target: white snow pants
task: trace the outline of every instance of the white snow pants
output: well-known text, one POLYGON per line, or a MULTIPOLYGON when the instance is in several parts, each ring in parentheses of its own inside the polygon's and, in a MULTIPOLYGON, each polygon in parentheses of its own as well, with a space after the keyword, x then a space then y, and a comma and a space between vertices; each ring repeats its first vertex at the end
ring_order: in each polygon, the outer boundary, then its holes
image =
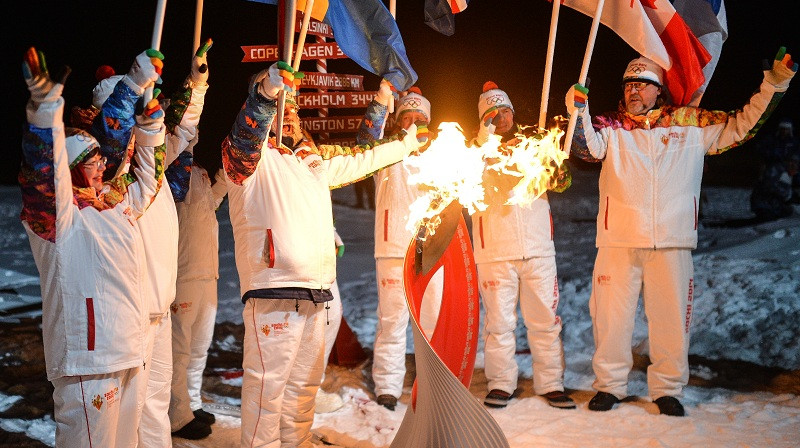
POLYGON ((170 398, 170 390, 172 375, 171 317, 168 310, 164 315, 150 319, 150 326, 148 336, 148 356, 145 366, 147 377, 147 384, 146 393, 140 406, 142 410, 141 420, 139 426, 139 447, 166 448, 172 446, 170 423, 168 413, 170 398))
MULTIPOLYGON (((405 373, 406 373, 405 358, 407 347, 406 331, 409 321, 409 313, 406 301, 403 282, 403 258, 387 258, 376 258, 376 268, 378 295, 377 324, 372 371, 376 395, 388 394, 398 398, 402 395, 405 373)), ((443 269, 432 277, 423 297, 420 313, 421 326, 426 335, 432 337, 440 309, 443 286, 443 269)))
POLYGON ((324 379, 324 373, 327 367, 331 352, 339 331, 341 324, 343 312, 340 294, 338 287, 338 282, 334 281, 330 289, 333 296, 333 300, 326 303, 329 309, 327 309, 326 322, 324 334, 325 338, 325 349, 323 363, 323 381, 324 379))
POLYGON ((315 397, 321 381, 324 352, 325 313, 324 304, 315 304, 308 300, 256 299, 247 300, 243 313, 245 332, 243 365, 241 447, 287 448, 292 447, 306 448, 311 446, 311 427, 313 422, 315 397))
POLYGON ((172 315, 172 347, 173 369, 169 415, 172 431, 177 431, 194 419, 194 411, 202 408, 201 391, 203 374, 206 364, 208 350, 212 340, 217 309, 217 281, 213 279, 199 279, 190 281, 177 283, 175 302, 171 305, 172 315))
POLYGON ((141 366, 107 374, 62 377, 53 380, 54 417, 56 424, 55 446, 67 448, 109 447, 132 448, 137 445, 138 435, 137 430, 141 412, 138 404, 145 393, 147 380, 146 375, 141 366))
POLYGON ((662 396, 679 396, 689 377, 688 360, 693 294, 693 263, 690 249, 655 249, 599 248, 594 268, 590 308, 596 348, 592 363, 596 378, 593 386, 596 390, 610 393, 622 399, 627 396, 628 375, 633 365, 631 345, 637 304, 641 291, 648 325, 651 365, 647 368, 648 390, 651 398, 656 399, 662 396))
POLYGON ((554 256, 518 260, 491 262, 477 264, 478 278, 485 311, 484 337, 485 371, 488 382, 488 390, 499 389, 511 394, 516 390, 518 382, 518 367, 515 359, 516 347, 515 331, 517 324, 516 308, 518 301, 527 331, 527 336, 532 358, 534 392, 539 395, 558 390, 562 392, 565 363, 560 335, 562 326, 560 317, 556 314, 559 298, 556 263, 554 256))

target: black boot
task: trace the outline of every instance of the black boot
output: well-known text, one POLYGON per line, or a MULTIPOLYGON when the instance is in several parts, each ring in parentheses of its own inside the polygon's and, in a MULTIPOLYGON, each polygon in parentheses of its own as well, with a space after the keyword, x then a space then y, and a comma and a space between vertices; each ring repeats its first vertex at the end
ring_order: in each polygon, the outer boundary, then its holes
POLYGON ((212 431, 210 425, 195 418, 183 427, 177 431, 172 432, 172 436, 192 440, 199 440, 208 437, 212 431))
POLYGON ((588 409, 594 411, 607 411, 612 409, 620 400, 614 395, 609 393, 603 392, 598 392, 590 401, 588 405, 588 409))
POLYGON ((670 396, 663 396, 653 401, 658 407, 660 414, 671 416, 681 417, 685 416, 685 412, 684 408, 677 398, 670 396))

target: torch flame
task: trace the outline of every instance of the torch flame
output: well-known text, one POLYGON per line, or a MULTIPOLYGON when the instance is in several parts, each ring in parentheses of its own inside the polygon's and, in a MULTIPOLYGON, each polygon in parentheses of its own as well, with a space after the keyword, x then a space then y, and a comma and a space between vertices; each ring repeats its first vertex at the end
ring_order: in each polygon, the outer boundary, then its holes
POLYGON ((444 122, 439 125, 439 134, 423 152, 406 157, 403 163, 409 174, 408 183, 419 186, 421 194, 410 206, 406 229, 413 235, 433 235, 440 222, 439 213, 453 201, 457 201, 466 208, 469 214, 486 210, 489 205, 485 201, 487 188, 497 191, 497 186, 484 185, 484 173, 493 171, 502 176, 511 176, 518 179, 505 203, 511 205, 528 205, 548 190, 557 167, 562 164, 567 155, 559 146, 559 141, 564 132, 557 128, 539 133, 529 137, 519 133, 511 142, 502 145, 498 136, 490 135, 487 142, 479 146, 470 146, 458 123, 444 122))

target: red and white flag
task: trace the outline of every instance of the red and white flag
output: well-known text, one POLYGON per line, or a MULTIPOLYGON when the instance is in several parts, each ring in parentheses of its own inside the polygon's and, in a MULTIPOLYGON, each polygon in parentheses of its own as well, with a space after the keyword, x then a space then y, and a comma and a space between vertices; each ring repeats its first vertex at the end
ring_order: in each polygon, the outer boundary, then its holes
MULTIPOLYGON (((695 92, 704 85, 703 68, 712 58, 673 7, 669 0, 606 0, 600 21, 610 28, 635 50, 660 65, 665 70, 665 85, 674 104, 679 105, 689 104, 695 92)), ((562 0, 562 4, 593 17, 597 4, 597 0, 562 0)))

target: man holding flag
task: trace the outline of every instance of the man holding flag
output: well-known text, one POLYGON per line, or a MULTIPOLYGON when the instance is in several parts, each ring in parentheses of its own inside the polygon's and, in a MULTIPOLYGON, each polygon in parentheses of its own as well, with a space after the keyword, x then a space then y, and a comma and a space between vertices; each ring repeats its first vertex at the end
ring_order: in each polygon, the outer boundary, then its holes
MULTIPOLYGON (((594 269, 590 306, 596 350, 592 361, 596 378, 593 387, 598 391, 587 406, 594 411, 608 411, 627 395, 627 378, 632 366, 631 341, 637 302, 641 291, 648 323, 651 364, 648 368, 648 389, 661 414, 682 417, 686 413, 678 398, 689 379, 688 357, 693 301, 693 265, 691 252, 697 245, 698 208, 704 156, 720 154, 752 138, 782 98, 798 67, 782 47, 759 88, 742 110, 730 112, 704 110, 696 107, 665 105, 664 96, 669 80, 660 66, 650 59, 641 57, 629 62, 622 79, 624 98, 618 110, 597 116, 591 126, 587 100, 588 89, 576 83, 567 94, 566 103, 569 114, 579 114, 572 144, 575 155, 587 161, 603 163, 599 181, 600 203, 597 224, 597 256, 594 269)), ((694 92, 686 92, 687 103, 694 92)))
POLYGON ((241 446, 277 447, 281 446, 310 447, 316 393, 323 374, 325 303, 333 299, 330 289, 335 277, 334 233, 330 189, 350 183, 399 160, 421 146, 415 124, 394 138, 376 141, 373 145, 348 148, 328 145, 317 146, 306 132, 301 129, 293 93, 299 77, 288 63, 280 62, 257 74, 250 82, 246 101, 221 149, 230 204, 230 216, 236 243, 235 252, 244 309, 245 333, 243 347, 242 424, 241 446), (269 137, 270 131, 276 133, 277 96, 281 89, 288 90, 281 142, 269 137))

